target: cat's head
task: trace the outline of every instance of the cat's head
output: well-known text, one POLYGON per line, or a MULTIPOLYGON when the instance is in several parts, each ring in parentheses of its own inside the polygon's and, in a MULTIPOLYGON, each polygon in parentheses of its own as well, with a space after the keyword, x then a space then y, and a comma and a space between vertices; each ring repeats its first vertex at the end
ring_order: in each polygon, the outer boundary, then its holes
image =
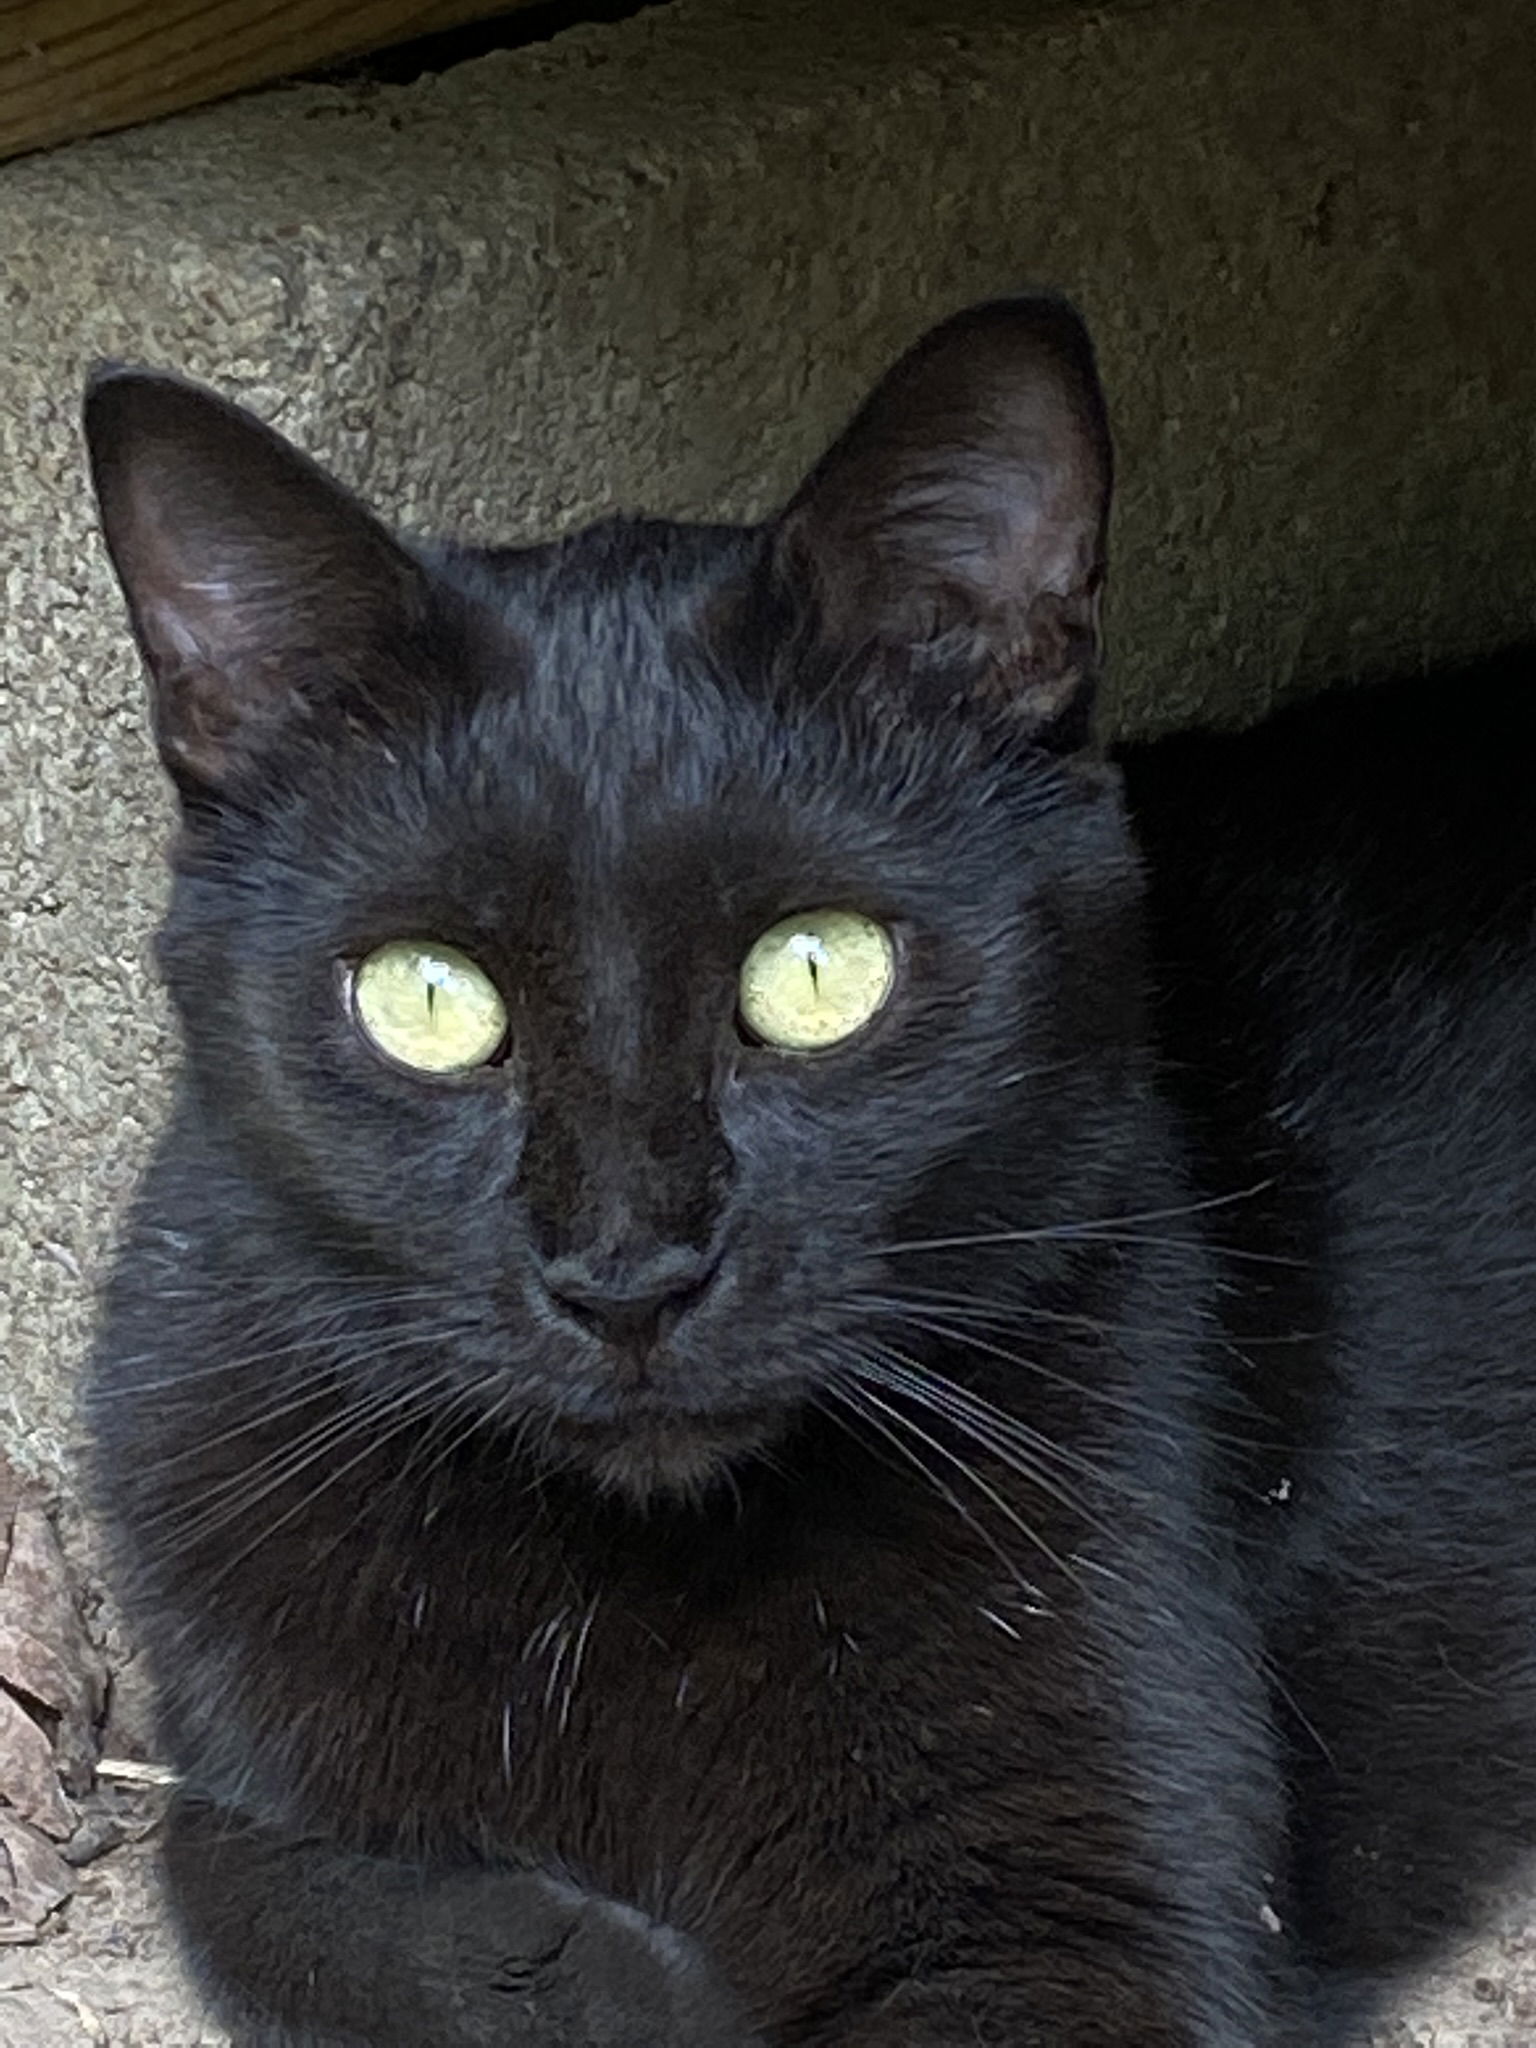
POLYGON ((548 546, 494 553, 407 548, 267 426, 176 378, 111 368, 92 381, 86 420, 104 527, 153 683, 155 731, 185 814, 161 962, 184 1023, 193 1114, 231 1201, 203 1222, 229 1272, 256 1261, 336 1340, 331 1368, 419 1398, 419 1413, 481 1414, 631 1496, 699 1488, 914 1334, 911 1300, 999 1264, 926 1247, 1035 1228, 1010 1263, 1053 1257, 1051 1226, 1091 1214, 1117 1173, 1139 1062, 1138 886, 1113 779, 1088 752, 1111 454, 1087 337, 1060 302, 1020 298, 961 313, 898 362, 779 518, 753 530, 614 521, 548 546))

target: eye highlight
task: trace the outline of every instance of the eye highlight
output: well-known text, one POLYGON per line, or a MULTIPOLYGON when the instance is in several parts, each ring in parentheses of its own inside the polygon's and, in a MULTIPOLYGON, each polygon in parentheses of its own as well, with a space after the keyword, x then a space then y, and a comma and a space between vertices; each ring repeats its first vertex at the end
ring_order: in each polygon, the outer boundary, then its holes
POLYGON ((740 973, 739 1014, 748 1032, 763 1043, 782 1050, 811 1051, 828 1048, 852 1036, 875 1016, 889 995, 895 976, 895 948, 886 927, 859 913, 842 909, 822 909, 785 918, 765 932, 749 950, 740 973))
POLYGON ((425 1074, 447 1074, 465 1071, 484 1064, 498 1050, 507 1030, 507 1012, 494 984, 476 963, 457 949, 428 940, 395 940, 378 947, 358 964, 351 982, 352 1013, 363 1032, 379 1051, 399 1065, 425 1074))

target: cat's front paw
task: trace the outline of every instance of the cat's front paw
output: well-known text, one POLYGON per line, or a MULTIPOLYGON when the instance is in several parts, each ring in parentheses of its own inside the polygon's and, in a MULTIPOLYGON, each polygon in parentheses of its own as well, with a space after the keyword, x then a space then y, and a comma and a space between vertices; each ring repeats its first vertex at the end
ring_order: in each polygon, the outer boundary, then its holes
POLYGON ((510 1874, 474 1880, 472 1911, 451 1883, 434 1903, 438 1989, 453 2011, 453 2048, 751 2048, 752 2037, 733 1998, 697 1941, 631 1907, 548 1875, 510 1874))

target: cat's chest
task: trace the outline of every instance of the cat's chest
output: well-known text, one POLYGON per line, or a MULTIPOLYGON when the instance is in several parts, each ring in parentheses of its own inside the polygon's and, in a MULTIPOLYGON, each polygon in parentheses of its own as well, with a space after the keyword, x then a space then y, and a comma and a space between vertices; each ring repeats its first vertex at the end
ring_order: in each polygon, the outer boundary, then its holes
POLYGON ((769 1570, 674 1578, 643 1560, 587 1577, 571 1554, 509 1547, 500 1563, 435 1551, 394 1573, 363 1565, 346 1604, 321 1614, 322 1581, 288 1619, 309 1638, 308 1668, 325 1713, 284 1713, 286 1728, 312 1731, 299 1761, 306 1803, 324 1806, 329 1823, 374 1845, 404 1839, 453 1853, 545 1858, 667 1919, 750 1947, 755 1917, 773 1918, 786 1886, 804 1892, 809 1864, 828 1881, 899 1854, 902 1828, 926 1829, 1021 1769, 1016 1707, 1063 1653, 1065 1622, 964 1529, 924 1520, 911 1546, 807 1544, 769 1570))
MULTIPOLYGON (((791 1983, 833 1980, 874 1935, 860 1920, 896 1914, 909 1868, 932 1864, 932 1840, 950 1829, 979 1843, 994 1821, 1001 1829, 1022 1759, 1016 1710, 1030 1687, 1026 1668, 1060 1649, 1057 1624, 960 1548, 945 1553, 943 1572, 902 1573, 893 1560, 866 1560, 863 1573, 813 1572, 694 1604, 611 1587, 593 1601, 561 1600, 539 1623, 484 1641, 478 1685, 455 1730, 465 1770, 457 1788, 460 1824, 497 1854, 532 1853, 709 1941, 743 1989, 794 2001, 791 1983)), ((422 1724, 401 1739, 435 1744, 455 1737, 422 1724)))
MULTIPOLYGON (((522 1487, 449 1495, 441 1517, 373 1488, 359 1502, 330 1487, 244 1554, 216 1608, 199 1600, 195 1625, 225 1681, 179 1729, 175 1762, 216 1795, 361 1850, 452 1863, 529 1861, 571 1876, 704 1940, 756 2009, 802 2014, 880 1945, 934 1939, 956 1881, 995 1901, 988 1927, 1003 1939, 1028 1885, 1017 1852, 1033 1828, 1081 1824, 1082 1787, 1116 1781, 1113 1659, 1074 1530, 1048 1495, 991 1528, 941 1492, 835 1473, 838 1485, 795 1490, 792 1516, 765 1515, 754 1529, 702 1517, 659 1546, 639 1525, 595 1545, 570 1540, 571 1516, 529 1521, 522 1487)), ((1009 1473, 978 1458, 976 1471, 1001 1509, 1009 1473)), ((1120 1829, 1118 1799, 1089 1816, 1093 1827, 1120 1829)))

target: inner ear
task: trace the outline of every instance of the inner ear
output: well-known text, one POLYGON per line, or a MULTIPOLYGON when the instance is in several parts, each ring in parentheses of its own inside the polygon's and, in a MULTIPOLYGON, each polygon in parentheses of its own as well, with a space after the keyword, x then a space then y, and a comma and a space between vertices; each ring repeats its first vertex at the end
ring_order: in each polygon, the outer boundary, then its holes
POLYGON ((1106 413, 1087 332, 1076 312, 1057 298, 1026 297, 977 305, 936 327, 888 372, 777 523, 775 557, 779 581, 808 600, 819 634, 837 650, 903 653, 895 674, 932 677, 938 669, 1013 714, 1041 744, 1074 748, 1086 741, 1098 664, 1098 625, 1112 469, 1106 413))
POLYGON ((429 590, 424 570, 355 499, 269 427, 235 405, 174 376, 110 366, 97 371, 88 386, 84 422, 103 531, 152 681, 156 731, 164 761, 186 792, 218 788, 299 728, 327 715, 351 722, 380 723, 428 612, 429 590))

